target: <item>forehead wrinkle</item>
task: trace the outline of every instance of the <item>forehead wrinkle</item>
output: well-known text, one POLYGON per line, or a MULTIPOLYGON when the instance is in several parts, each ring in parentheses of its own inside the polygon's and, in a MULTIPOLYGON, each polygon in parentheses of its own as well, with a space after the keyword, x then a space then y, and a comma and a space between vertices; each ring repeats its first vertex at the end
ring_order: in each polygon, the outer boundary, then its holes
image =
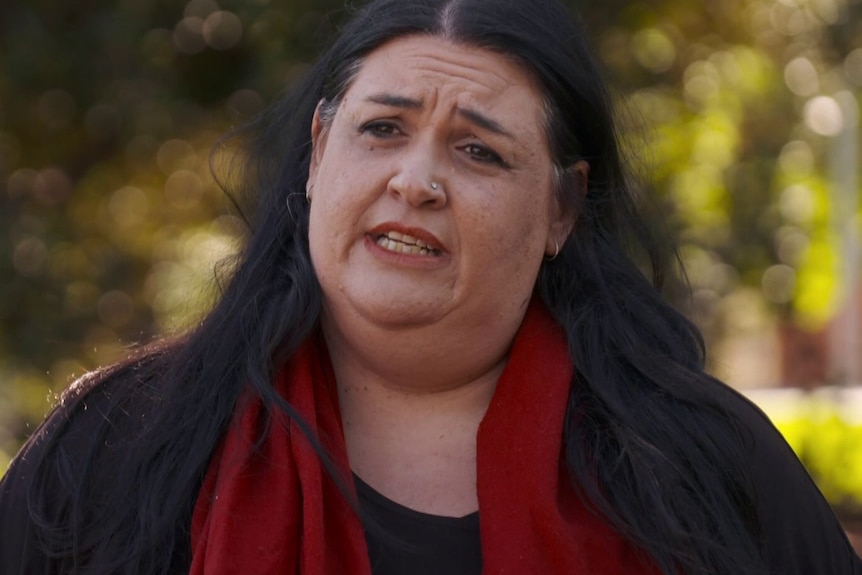
MULTIPOLYGON (((457 90, 455 101, 463 100, 459 96, 464 90, 451 84, 461 82, 476 86, 480 89, 469 95, 469 100, 483 108, 483 92, 493 100, 497 99, 503 94, 518 86, 534 89, 529 76, 526 84, 522 82, 513 83, 511 73, 514 72, 519 76, 525 73, 521 66, 499 54, 487 50, 511 69, 500 72, 489 68, 484 64, 469 62, 469 57, 456 58, 459 54, 450 55, 450 58, 430 57, 423 54, 407 56, 416 61, 415 67, 423 74, 434 76, 444 76, 444 82, 440 83, 438 90, 440 96, 446 93, 448 88, 457 90)), ((470 122, 486 130, 514 139, 514 135, 499 122, 475 108, 456 104, 456 113, 470 122)))
POLYGON ((408 58, 417 61, 413 65, 416 69, 430 75, 441 75, 453 80, 462 81, 466 83, 476 85, 492 93, 496 93, 510 85, 510 79, 503 73, 485 67, 485 63, 478 63, 468 62, 469 57, 461 58, 458 62, 455 57, 443 58, 438 56, 432 57, 423 54, 419 55, 407 55, 408 58))
POLYGON ((358 100, 393 108, 423 112, 436 108, 441 101, 449 101, 448 112, 477 127, 516 141, 521 141, 530 128, 522 125, 528 119, 520 114, 498 118, 492 112, 500 96, 520 88, 538 100, 538 111, 530 124, 541 131, 544 146, 548 146, 547 104, 543 93, 531 73, 518 62, 494 51, 435 38, 430 39, 450 45, 452 51, 437 51, 432 55, 426 54, 427 47, 415 44, 417 37, 409 36, 385 44, 365 57, 349 90, 357 88, 356 82, 362 85, 358 100), (486 58, 492 56, 500 65, 489 66, 486 58), (423 75, 428 84, 420 92, 415 89, 422 83, 423 75))
MULTIPOLYGON (((403 48, 396 52, 388 52, 386 57, 401 60, 398 66, 390 67, 381 60, 377 63, 389 74, 396 73, 405 66, 427 74, 447 76, 451 80, 460 80, 477 85, 493 93, 499 92, 510 84, 509 70, 498 71, 488 68, 484 56, 491 55, 505 63, 506 67, 520 68, 517 63, 496 52, 472 45, 449 41, 441 38, 429 37, 453 48, 450 52, 429 55, 424 53, 424 49, 416 46, 411 40, 424 37, 408 35, 391 41, 377 49, 382 51, 393 45, 399 45, 403 48)), ((363 66, 374 59, 375 50, 365 60, 363 66)))

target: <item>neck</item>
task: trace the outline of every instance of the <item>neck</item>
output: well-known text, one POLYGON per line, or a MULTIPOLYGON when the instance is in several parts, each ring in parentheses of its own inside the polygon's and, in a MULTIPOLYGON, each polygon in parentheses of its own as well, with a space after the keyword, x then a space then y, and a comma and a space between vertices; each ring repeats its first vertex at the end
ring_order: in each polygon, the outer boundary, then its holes
POLYGON ((481 321, 453 313, 431 322, 417 325, 396 325, 381 323, 352 311, 336 308, 332 314, 325 305, 322 316, 322 326, 335 371, 339 387, 375 385, 394 393, 406 395, 424 395, 448 392, 465 386, 474 387, 486 381, 489 376, 495 381, 501 371, 510 347, 520 326, 527 308, 527 301, 521 306, 481 321))
POLYGON ((402 417, 409 419, 409 414, 421 409, 423 420, 439 412, 441 416, 461 418, 470 414, 484 414, 504 367, 509 344, 514 335, 494 345, 495 336, 476 336, 468 339, 483 344, 470 346, 463 339, 443 338, 434 329, 390 330, 367 327, 355 331, 336 328, 332 322, 324 321, 324 330, 338 387, 342 413, 346 422, 358 416, 373 416, 374 420, 402 417))
POLYGON ((507 334, 497 326, 482 333, 463 328, 447 338, 434 328, 388 330, 375 326, 352 326, 339 321, 338 327, 324 315, 323 326, 336 380, 345 441, 351 468, 364 480, 389 498, 417 510, 436 514, 461 516, 478 508, 475 485, 477 433, 505 366, 507 354, 521 318, 507 334))

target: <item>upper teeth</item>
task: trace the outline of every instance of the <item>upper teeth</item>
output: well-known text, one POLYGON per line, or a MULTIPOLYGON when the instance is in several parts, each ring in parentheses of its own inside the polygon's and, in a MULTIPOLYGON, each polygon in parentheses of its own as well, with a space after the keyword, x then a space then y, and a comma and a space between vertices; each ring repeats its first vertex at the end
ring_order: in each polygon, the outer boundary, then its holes
POLYGON ((377 240, 377 244, 386 249, 397 252, 411 254, 428 255, 435 254, 437 251, 421 240, 412 236, 393 231, 387 233, 379 236, 377 240))

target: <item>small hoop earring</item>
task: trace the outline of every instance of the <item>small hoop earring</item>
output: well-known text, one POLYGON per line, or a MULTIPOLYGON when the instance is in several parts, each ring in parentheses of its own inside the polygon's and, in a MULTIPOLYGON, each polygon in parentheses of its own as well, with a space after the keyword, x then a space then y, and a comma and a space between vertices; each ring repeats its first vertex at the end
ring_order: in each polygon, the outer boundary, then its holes
POLYGON ((556 240, 555 243, 555 251, 553 255, 549 257, 546 256, 546 261, 551 261, 555 260, 558 256, 560 252, 561 249, 559 244, 556 240))
POLYGON ((313 184, 306 186, 306 191, 305 196, 308 204, 312 203, 311 202, 310 193, 313 188, 313 184))

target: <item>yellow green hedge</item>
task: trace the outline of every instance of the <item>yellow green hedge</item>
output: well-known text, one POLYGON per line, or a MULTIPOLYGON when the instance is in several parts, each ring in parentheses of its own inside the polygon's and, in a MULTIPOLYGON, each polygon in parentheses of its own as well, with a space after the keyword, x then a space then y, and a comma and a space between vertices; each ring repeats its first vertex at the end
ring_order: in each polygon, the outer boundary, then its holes
POLYGON ((828 500, 837 507, 855 514, 862 511, 862 387, 848 388, 823 388, 811 393, 791 389, 757 390, 748 394, 768 415, 800 458, 828 500))

